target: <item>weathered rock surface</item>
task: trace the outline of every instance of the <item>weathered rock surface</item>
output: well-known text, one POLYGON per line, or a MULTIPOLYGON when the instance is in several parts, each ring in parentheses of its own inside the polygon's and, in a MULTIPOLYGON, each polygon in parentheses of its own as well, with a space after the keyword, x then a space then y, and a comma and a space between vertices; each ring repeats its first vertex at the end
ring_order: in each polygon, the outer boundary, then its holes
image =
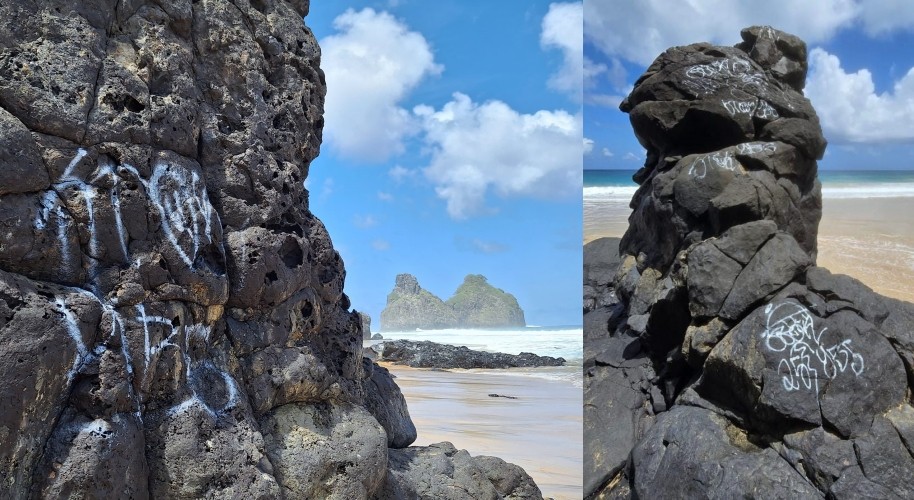
MULTIPOLYGON (((344 267, 322 223, 310 213, 303 183, 321 142, 325 88, 316 39, 301 19, 308 14, 309 1, 24 1, 0 4, 0 186, 0 466, 0 498, 382 498, 398 455, 388 447, 406 447, 416 436, 401 394, 385 371, 363 361, 360 322, 343 291, 344 267)), ((473 487, 498 489, 510 475, 472 478, 473 487)), ((417 490, 411 476, 401 476, 395 487, 417 490)), ((471 476, 479 467, 469 464, 453 466, 471 476)))
POLYGON ((542 356, 526 352, 518 354, 497 353, 473 350, 463 346, 455 346, 426 341, 388 340, 379 345, 380 355, 379 360, 419 368, 439 368, 443 369, 458 368, 467 369, 478 368, 497 369, 518 367, 561 366, 565 364, 565 359, 560 357, 542 356))
POLYGON ((446 302, 420 287, 415 277, 409 274, 399 274, 396 279, 395 287, 388 296, 386 308, 381 312, 381 331, 411 331, 418 329, 522 327, 526 325, 523 312, 514 296, 489 284, 484 276, 471 274, 466 276, 464 281, 446 302))
POLYGON ((538 488, 520 468, 496 458, 483 456, 472 457, 465 451, 456 449, 451 443, 443 442, 424 447, 413 447, 403 450, 391 450, 388 476, 384 487, 376 497, 378 500, 423 498, 449 500, 487 500, 543 498, 538 488))
POLYGON ((622 105, 647 153, 647 162, 633 177, 640 186, 633 198, 629 229, 615 249, 609 240, 585 246, 585 498, 907 498, 913 494, 908 479, 914 468, 913 411, 909 399, 914 378, 914 305, 881 297, 857 281, 815 266, 817 225, 821 214, 821 189, 815 173, 826 144, 814 110, 801 93, 807 68, 805 44, 795 36, 766 27, 743 29, 743 42, 735 47, 718 47, 703 43, 668 49, 649 67, 622 105))
POLYGON ((358 312, 360 320, 363 340, 367 340, 372 337, 371 330, 371 317, 366 313, 362 312, 358 312))

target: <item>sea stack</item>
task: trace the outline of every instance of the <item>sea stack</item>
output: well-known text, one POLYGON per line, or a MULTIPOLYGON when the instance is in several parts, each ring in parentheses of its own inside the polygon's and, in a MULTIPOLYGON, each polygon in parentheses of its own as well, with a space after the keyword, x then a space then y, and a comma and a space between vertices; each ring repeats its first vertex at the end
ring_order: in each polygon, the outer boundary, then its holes
POLYGON ((468 328, 524 327, 526 325, 523 312, 514 296, 489 284, 485 276, 477 274, 470 274, 465 277, 464 281, 457 289, 452 297, 447 300, 446 304, 454 310, 460 326, 468 328))
POLYGON ((914 495, 914 409, 908 400, 914 375, 914 305, 879 296, 851 277, 835 275, 815 265, 817 228, 821 213, 821 193, 815 170, 826 146, 815 111, 802 93, 807 68, 806 45, 797 37, 766 26, 743 29, 741 43, 731 48, 702 43, 668 49, 654 61, 621 105, 648 154, 644 167, 633 177, 640 186, 632 200, 630 224, 619 246, 619 264, 611 281, 591 260, 586 278, 585 317, 585 498, 726 498, 753 495, 776 498, 908 498, 914 495))
POLYGON ((398 331, 413 331, 417 329, 441 329, 454 328, 458 326, 458 320, 452 309, 438 297, 428 291, 421 288, 416 277, 410 274, 397 274, 394 289, 387 295, 387 304, 380 314, 380 328, 381 332, 398 331))
POLYGON ((325 85, 316 38, 302 21, 309 11, 309 0, 49 1, 3 2, 0 11, 0 262, 0 498, 347 498, 481 498, 539 494, 535 484, 520 468, 489 457, 472 457, 448 443, 408 448, 416 435, 402 395, 388 372, 363 357, 359 320, 343 290, 345 268, 322 223, 310 211, 304 181, 321 144, 325 85))
POLYGON ((451 297, 446 302, 428 291, 421 288, 416 277, 410 274, 397 274, 395 288, 388 294, 386 307, 381 311, 381 331, 405 331, 456 328, 505 328, 522 327, 526 325, 523 312, 514 296, 489 284, 485 276, 477 274, 469 274, 451 297))

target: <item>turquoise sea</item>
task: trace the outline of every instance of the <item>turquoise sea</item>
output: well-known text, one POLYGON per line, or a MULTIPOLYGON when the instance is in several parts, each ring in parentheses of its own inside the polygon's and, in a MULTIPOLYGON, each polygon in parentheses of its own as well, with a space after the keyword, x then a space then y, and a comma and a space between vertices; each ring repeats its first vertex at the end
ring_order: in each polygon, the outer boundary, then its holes
MULTIPOLYGON (((638 186, 631 179, 636 170, 584 170, 583 183, 584 237, 586 242, 597 237, 611 235, 621 235, 627 227, 627 217, 630 212, 629 203, 638 186)), ((910 198, 914 198, 914 170, 820 170, 819 177, 823 187, 823 199, 832 199, 910 198)))

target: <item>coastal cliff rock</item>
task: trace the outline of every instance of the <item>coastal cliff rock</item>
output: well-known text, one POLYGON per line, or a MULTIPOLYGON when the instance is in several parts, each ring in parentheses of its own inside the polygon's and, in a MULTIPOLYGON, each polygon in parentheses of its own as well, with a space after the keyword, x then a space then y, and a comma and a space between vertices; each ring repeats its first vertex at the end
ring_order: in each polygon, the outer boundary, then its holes
POLYGON ((801 93, 807 68, 805 44, 796 37, 765 26, 742 30, 743 42, 732 48, 702 43, 668 49, 654 61, 621 105, 647 152, 647 162, 633 177, 640 186, 632 199, 629 226, 615 254, 605 250, 607 264, 616 269, 609 281, 607 266, 598 266, 600 246, 587 248, 585 286, 585 498, 725 498, 751 496, 779 498, 910 498, 914 493, 909 478, 914 469, 914 410, 909 399, 914 378, 914 305, 880 296, 856 280, 815 266, 817 229, 822 203, 816 160, 822 157, 826 144, 813 108, 801 93))
POLYGON ((388 294, 386 307, 382 311, 380 317, 381 331, 413 331, 418 328, 425 329, 442 329, 458 327, 458 320, 452 309, 439 298, 426 290, 422 289, 415 277, 409 274, 397 274, 395 288, 388 294))
POLYGON ((514 296, 489 284, 484 276, 476 274, 469 274, 451 297, 446 302, 454 311, 458 319, 460 326, 470 328, 503 327, 522 327, 526 325, 523 312, 519 306, 514 296))
MULTIPOLYGON (((310 213, 304 181, 320 147, 325 86, 316 39, 301 19, 308 14, 309 1, 250 0, 102 1, 23 0, 0 6, 0 287, 0 498, 386 498, 383 492, 410 482, 397 474, 404 462, 396 451, 416 438, 403 398, 386 372, 363 360, 360 322, 343 291, 344 267, 322 223, 310 213)), ((483 456, 452 464, 460 474, 473 475, 489 461, 483 456)), ((441 498, 467 498, 455 489, 441 498)))
POLYGON ((381 314, 381 331, 411 331, 417 329, 516 327, 525 327, 524 314, 513 295, 490 285, 484 276, 472 274, 467 275, 452 297, 445 302, 436 296, 420 287, 416 278, 409 274, 399 274, 396 279, 395 287, 387 297, 387 305, 381 314))
POLYGON ((363 336, 363 340, 371 339, 371 317, 366 313, 362 312, 358 312, 359 318, 360 318, 361 328, 363 336))

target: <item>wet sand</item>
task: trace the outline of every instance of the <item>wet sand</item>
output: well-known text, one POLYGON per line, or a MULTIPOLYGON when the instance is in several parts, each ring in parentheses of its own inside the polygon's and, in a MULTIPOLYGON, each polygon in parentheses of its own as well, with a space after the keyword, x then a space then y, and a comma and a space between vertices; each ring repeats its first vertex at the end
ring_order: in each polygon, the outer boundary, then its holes
MULTIPOLYGON (((819 230, 817 263, 834 273, 850 275, 881 294, 898 299, 914 302, 914 197, 901 198, 833 199, 827 198, 823 200, 823 216, 819 230)), ((628 225, 626 220, 631 210, 618 204, 612 206, 608 204, 597 210, 585 211, 584 234, 584 243, 606 236, 621 237, 628 225)))
POLYGON ((418 438, 414 444, 421 446, 448 440, 459 449, 466 449, 470 454, 495 456, 522 467, 534 478, 545 497, 560 499, 580 499, 582 495, 583 432, 582 413, 582 390, 570 383, 526 376, 504 375, 497 370, 437 371, 384 364, 396 377, 396 381, 406 398, 410 414, 417 428, 418 438), (490 393, 513 396, 518 399, 488 397, 490 393))

